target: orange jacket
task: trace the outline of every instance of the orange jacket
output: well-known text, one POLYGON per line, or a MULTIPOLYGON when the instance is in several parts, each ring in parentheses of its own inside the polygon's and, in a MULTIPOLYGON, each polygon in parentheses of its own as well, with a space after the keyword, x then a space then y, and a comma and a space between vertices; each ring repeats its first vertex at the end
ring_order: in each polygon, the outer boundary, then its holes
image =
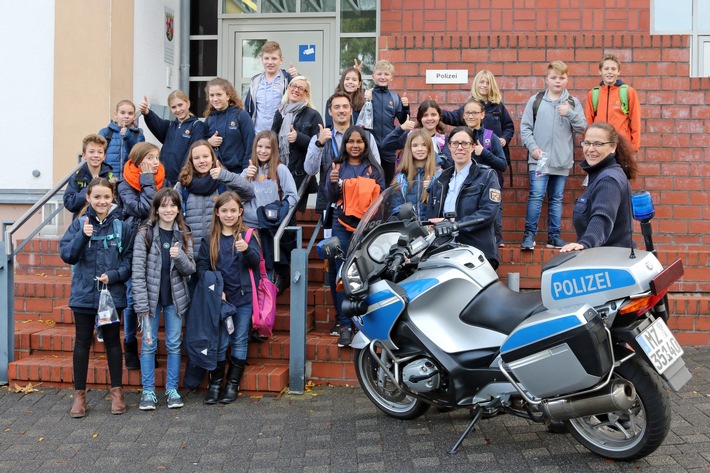
POLYGON ((592 99, 592 90, 588 92, 585 114, 588 124, 596 122, 607 122, 614 126, 617 131, 629 140, 634 150, 638 151, 640 145, 641 123, 640 104, 635 90, 629 86, 628 89, 629 112, 628 117, 622 110, 619 95, 619 89, 623 82, 619 80, 614 85, 609 86, 600 83, 599 97, 596 114, 594 114, 592 99))

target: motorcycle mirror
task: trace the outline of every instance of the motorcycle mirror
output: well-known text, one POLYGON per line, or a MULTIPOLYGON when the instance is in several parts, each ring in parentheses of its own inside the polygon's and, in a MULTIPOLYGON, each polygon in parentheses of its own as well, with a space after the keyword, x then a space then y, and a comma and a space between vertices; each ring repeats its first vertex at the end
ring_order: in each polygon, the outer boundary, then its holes
POLYGON ((320 242, 317 246, 317 251, 319 255, 322 259, 332 258, 336 256, 341 252, 340 245, 340 241, 338 237, 332 237, 320 242))
POLYGON ((401 205, 399 209, 399 216, 401 220, 409 220, 414 219, 416 215, 413 203, 408 202, 401 205))

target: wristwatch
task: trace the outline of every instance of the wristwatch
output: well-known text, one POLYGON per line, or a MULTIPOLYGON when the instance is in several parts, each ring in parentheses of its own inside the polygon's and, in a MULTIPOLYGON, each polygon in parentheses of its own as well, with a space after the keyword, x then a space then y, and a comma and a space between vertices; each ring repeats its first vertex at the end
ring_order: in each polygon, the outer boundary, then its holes
POLYGON ((321 148, 325 147, 324 146, 324 144, 321 144, 319 140, 317 138, 315 142, 316 147, 321 148))

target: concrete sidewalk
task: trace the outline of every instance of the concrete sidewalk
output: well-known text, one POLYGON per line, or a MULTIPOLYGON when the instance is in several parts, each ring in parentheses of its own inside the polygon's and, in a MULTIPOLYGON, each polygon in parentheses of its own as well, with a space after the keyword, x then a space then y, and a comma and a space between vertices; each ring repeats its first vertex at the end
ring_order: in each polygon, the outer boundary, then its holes
POLYGON ((90 413, 83 419, 70 419, 71 390, 44 389, 28 395, 10 393, 7 387, 0 388, 0 472, 134 472, 143 471, 196 472, 227 471, 250 472, 339 472, 362 471, 393 472, 560 472, 575 471, 710 472, 710 347, 686 348, 685 359, 694 377, 680 393, 672 393, 673 413, 672 430, 661 449, 641 460, 629 463, 607 461, 583 449, 569 434, 549 434, 544 426, 508 415, 481 421, 454 456, 447 453, 470 421, 466 410, 439 414, 434 408, 419 419, 403 422, 385 416, 371 404, 360 388, 318 387, 303 396, 244 398, 229 406, 205 406, 201 394, 188 396, 183 409, 167 410, 161 390, 157 411, 141 412, 137 407, 139 392, 127 393, 128 412, 120 416, 111 416, 107 390, 93 390, 88 395, 90 413))

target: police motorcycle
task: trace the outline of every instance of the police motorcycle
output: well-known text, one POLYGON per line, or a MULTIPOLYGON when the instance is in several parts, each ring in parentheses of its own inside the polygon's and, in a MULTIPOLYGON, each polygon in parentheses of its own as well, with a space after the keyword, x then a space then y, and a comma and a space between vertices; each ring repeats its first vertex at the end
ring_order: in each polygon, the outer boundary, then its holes
POLYGON ((455 453, 479 419, 506 413, 543 423, 562 420, 575 439, 594 453, 615 460, 630 460, 649 455, 663 443, 671 424, 671 407, 666 386, 677 392, 692 378, 682 358, 684 352, 667 326, 664 297, 669 287, 684 274, 680 259, 664 269, 652 252, 622 248, 603 247, 556 255, 542 268, 541 291, 517 293, 505 286, 481 252, 473 247, 456 244, 453 240, 459 230, 481 224, 481 220, 436 223, 418 221, 410 203, 402 205, 401 191, 396 184, 380 195, 363 217, 344 256, 335 237, 325 242, 323 253, 345 258, 339 275, 346 297, 342 309, 352 318, 358 330, 352 342, 357 377, 367 397, 385 414, 403 420, 418 418, 432 406, 442 410, 470 408, 472 420, 449 453, 455 453))

